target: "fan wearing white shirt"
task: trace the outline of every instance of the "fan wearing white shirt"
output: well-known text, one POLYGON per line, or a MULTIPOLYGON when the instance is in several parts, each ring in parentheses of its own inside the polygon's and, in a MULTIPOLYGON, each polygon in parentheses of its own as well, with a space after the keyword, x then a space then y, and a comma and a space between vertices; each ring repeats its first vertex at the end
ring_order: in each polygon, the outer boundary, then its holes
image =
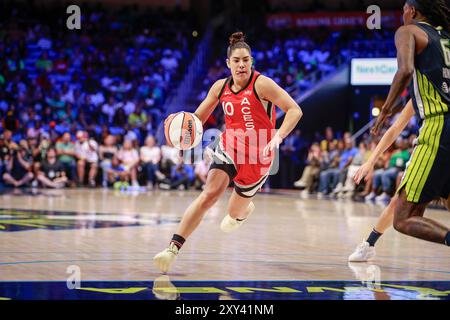
POLYGON ((156 140, 152 135, 148 135, 145 141, 145 145, 140 148, 140 157, 142 164, 143 169, 145 170, 147 181, 147 188, 153 189, 157 181, 156 177, 158 173, 161 174, 159 171, 159 164, 161 160, 161 151, 160 147, 156 145, 156 140))
POLYGON ((117 158, 121 161, 125 168, 125 170, 130 172, 133 187, 138 187, 139 185, 137 179, 137 167, 139 163, 140 159, 138 151, 133 147, 133 142, 130 140, 125 140, 122 147, 117 154, 117 158))

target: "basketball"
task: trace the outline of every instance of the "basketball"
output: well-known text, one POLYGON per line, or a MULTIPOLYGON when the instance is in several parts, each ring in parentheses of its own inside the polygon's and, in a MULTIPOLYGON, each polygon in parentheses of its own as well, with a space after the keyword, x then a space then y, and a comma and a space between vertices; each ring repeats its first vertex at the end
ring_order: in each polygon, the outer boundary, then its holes
POLYGON ((176 148, 180 150, 188 150, 193 148, 197 146, 201 140, 203 132, 203 128, 202 123, 198 117, 194 114, 189 112, 180 112, 170 115, 165 121, 165 137, 168 145, 176 148))

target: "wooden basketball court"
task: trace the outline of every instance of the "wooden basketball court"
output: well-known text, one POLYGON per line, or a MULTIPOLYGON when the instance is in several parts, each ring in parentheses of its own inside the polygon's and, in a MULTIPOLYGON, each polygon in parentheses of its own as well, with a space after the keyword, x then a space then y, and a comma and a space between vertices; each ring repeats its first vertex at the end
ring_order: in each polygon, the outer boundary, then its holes
MULTIPOLYGON (((225 297, 249 299, 264 297, 256 294, 270 294, 269 298, 300 298, 292 294, 304 294, 303 298, 318 299, 325 298, 346 299, 369 293, 384 293, 381 298, 450 299, 450 258, 448 247, 411 238, 390 229, 377 243, 377 258, 369 263, 347 263, 347 257, 368 234, 384 206, 341 200, 301 200, 297 192, 259 193, 255 199, 256 211, 236 233, 223 234, 218 226, 223 217, 230 192, 225 195, 207 215, 201 225, 183 247, 172 271, 163 280, 170 280, 180 294, 205 299, 225 297), (339 295, 331 296, 317 294, 327 292, 339 295)), ((69 293, 66 285, 73 275, 73 270, 78 270, 82 288, 90 288, 90 292, 139 298, 139 293, 146 292, 149 296, 156 279, 162 279, 152 262, 153 255, 166 247, 185 209, 199 193, 194 191, 123 192, 101 189, 77 189, 64 191, 47 190, 10 192, 0 196, 0 299, 23 299, 23 286, 39 287, 39 293, 29 293, 28 299, 53 299, 55 292, 60 292, 59 299, 96 298, 85 291, 82 296, 69 293), (145 288, 141 290, 125 292, 131 288, 145 288), (60 289, 49 290, 57 285, 60 289)), ((425 214, 449 226, 450 215, 447 211, 429 209, 425 214)), ((163 286, 163 291, 173 292, 171 285, 163 286)))

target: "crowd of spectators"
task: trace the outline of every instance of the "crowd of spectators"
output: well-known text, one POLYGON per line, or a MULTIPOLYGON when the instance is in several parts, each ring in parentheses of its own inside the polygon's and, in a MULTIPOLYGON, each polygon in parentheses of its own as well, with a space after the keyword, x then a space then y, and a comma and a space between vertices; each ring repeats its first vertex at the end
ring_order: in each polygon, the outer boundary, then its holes
MULTIPOLYGON (((394 42, 394 30, 389 28, 378 30, 352 29, 332 30, 325 28, 319 28, 312 30, 306 29, 272 30, 262 24, 255 26, 249 25, 245 30, 247 40, 252 49, 252 54, 255 68, 275 81, 289 92, 303 92, 309 89, 315 84, 344 63, 348 63, 353 58, 396 57, 396 50, 394 42), (264 37, 259 36, 264 33, 264 37)), ((227 36, 235 30, 226 29, 217 32, 214 45, 215 49, 210 69, 215 71, 209 73, 203 84, 208 87, 219 78, 227 74, 218 64, 226 68, 225 59, 227 36)))
MULTIPOLYGON (((0 115, 2 120, 0 130, 0 183, 13 187, 34 186, 57 188, 80 186, 112 186, 116 188, 141 187, 171 189, 201 188, 205 182, 210 159, 194 164, 186 164, 177 150, 166 145, 159 145, 154 136, 164 114, 163 106, 166 99, 176 85, 191 57, 194 40, 191 35, 192 23, 183 15, 176 12, 168 13, 128 11, 112 13, 96 8, 83 11, 83 29, 78 31, 66 30, 63 8, 9 7, 2 3, 0 42, 0 115)), ((373 179, 361 190, 356 189, 350 178, 374 147, 375 142, 366 137, 356 147, 349 134, 335 135, 329 127, 324 137, 311 142, 303 140, 300 130, 295 130, 280 147, 282 187, 303 189, 302 196, 316 191, 320 195, 359 195, 368 199, 386 200, 394 190, 408 157, 413 135, 400 139, 378 163, 373 179), (296 175, 300 179, 294 183, 296 175)), ((256 37, 262 30, 248 27, 246 31, 255 61, 255 67, 287 89, 298 88, 305 90, 327 73, 333 70, 345 59, 357 57, 395 56, 394 43, 378 40, 394 38, 391 29, 373 32, 349 30, 333 31, 322 29, 311 32, 307 30, 274 31, 265 32, 265 37, 256 37), (375 40, 379 45, 373 46, 375 40)), ((213 44, 215 50, 208 73, 195 96, 198 103, 203 100, 213 82, 229 75, 224 59, 226 36, 219 37, 221 45, 213 44)), ((224 120, 220 108, 216 108, 204 128, 223 128, 224 120)), ((222 30, 225 36, 230 30, 222 30)))
POLYGON ((186 163, 178 150, 167 145, 158 146, 153 135, 147 136, 143 145, 139 146, 137 140, 132 140, 125 137, 106 134, 100 144, 85 131, 78 131, 74 140, 68 131, 52 142, 48 133, 42 132, 36 136, 31 136, 21 140, 17 143, 12 140, 12 131, 6 130, 0 137, 0 170, 5 186, 14 188, 23 187, 44 187, 49 188, 80 187, 86 186, 93 187, 99 186, 123 189, 146 187, 146 190, 161 189, 187 189, 193 187, 201 189, 205 182, 208 169, 211 160, 207 155, 199 162, 194 164, 186 163))
POLYGON ((298 180, 294 182, 294 187, 302 190, 301 195, 304 199, 316 193, 318 198, 328 197, 345 198, 350 198, 369 201, 386 202, 392 197, 399 184, 407 163, 411 155, 414 141, 417 137, 417 124, 413 119, 403 133, 378 160, 374 168, 373 175, 370 175, 368 181, 357 186, 352 179, 360 167, 369 157, 374 150, 379 140, 368 134, 361 137, 357 145, 349 132, 345 132, 340 136, 336 135, 331 127, 326 128, 324 136, 314 141, 309 148, 305 161, 305 167, 298 180))
MULTIPOLYGON (((176 10, 168 12, 138 10, 133 7, 123 8, 119 11, 106 10, 101 7, 83 6, 81 30, 68 30, 66 26, 66 7, 54 5, 48 7, 27 3, 0 3, 0 182, 13 187, 37 185, 53 188, 86 184, 90 186, 114 184, 119 187, 147 183, 152 186, 167 178, 157 167, 160 160, 167 164, 178 164, 179 158, 171 157, 168 163, 164 157, 175 153, 155 146, 154 134, 165 113, 163 108, 166 98, 176 87, 192 54, 195 40, 191 34, 194 24, 188 16, 176 10)), ((183 169, 179 166, 177 174, 183 169)))
POLYGON ((0 39, 0 117, 3 121, 0 131, 11 130, 15 141, 27 138, 42 130, 49 133, 52 141, 65 132, 70 132, 73 136, 77 130, 87 130, 98 139, 106 131, 114 135, 127 135, 136 139, 142 144, 146 136, 154 133, 164 114, 164 102, 184 73, 184 68, 191 55, 194 39, 190 33, 191 27, 188 18, 175 12, 162 14, 157 12, 127 11, 122 13, 83 8, 82 30, 67 30, 65 7, 37 8, 16 4, 13 8, 3 3, 0 39))

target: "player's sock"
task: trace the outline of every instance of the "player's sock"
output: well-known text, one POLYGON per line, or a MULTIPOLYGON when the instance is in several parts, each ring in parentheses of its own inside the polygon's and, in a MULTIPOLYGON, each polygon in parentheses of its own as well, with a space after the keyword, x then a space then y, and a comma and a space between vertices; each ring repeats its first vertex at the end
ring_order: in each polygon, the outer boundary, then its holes
POLYGON ((182 249, 181 248, 186 240, 186 239, 181 236, 177 234, 174 234, 172 238, 171 243, 175 243, 174 244, 178 249, 182 249))
POLYGON ((367 240, 367 241, 372 248, 374 246, 376 242, 382 234, 383 233, 380 233, 374 229, 373 229, 367 240))
POLYGON ((450 231, 448 232, 447 233, 445 239, 445 244, 448 246, 450 246, 450 231))

